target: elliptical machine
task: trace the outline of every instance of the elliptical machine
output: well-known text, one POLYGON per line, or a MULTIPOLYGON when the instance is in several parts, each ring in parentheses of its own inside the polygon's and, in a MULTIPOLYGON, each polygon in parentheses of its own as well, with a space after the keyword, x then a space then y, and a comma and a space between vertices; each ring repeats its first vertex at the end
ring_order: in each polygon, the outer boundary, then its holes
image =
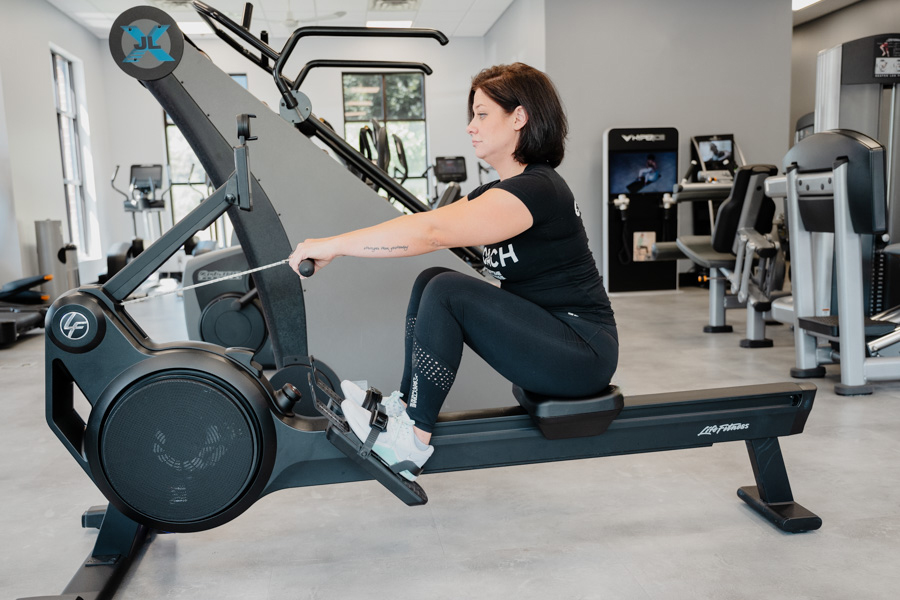
POLYGON ((126 212, 132 215, 133 237, 131 242, 116 242, 107 251, 107 271, 99 276, 98 283, 103 284, 121 270, 144 250, 144 239, 138 236, 137 213, 141 213, 145 231, 149 233, 149 221, 146 217, 146 211, 150 209, 152 203, 156 204, 155 208, 159 208, 156 191, 161 184, 162 165, 131 165, 132 175, 129 187, 131 194, 127 194, 114 184, 121 166, 117 164, 115 170, 110 179, 111 188, 123 196, 123 206, 126 212), (159 173, 159 178, 155 179, 152 175, 158 167, 159 173), (135 174, 140 175, 144 173, 145 177, 136 179, 135 174))

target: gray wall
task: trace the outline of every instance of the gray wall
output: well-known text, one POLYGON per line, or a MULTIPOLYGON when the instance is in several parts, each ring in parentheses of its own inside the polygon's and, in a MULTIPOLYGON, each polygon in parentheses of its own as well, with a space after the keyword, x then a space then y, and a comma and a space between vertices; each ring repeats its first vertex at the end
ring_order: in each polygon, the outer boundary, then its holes
POLYGON ((6 124, 6 113, 3 98, 3 89, 2 72, 0 72, 0 253, 4 258, 0 263, 0 284, 18 278, 22 275, 20 245, 12 194, 11 171, 9 160, 9 144, 6 124))
POLYGON ((522 62, 541 70, 546 70, 546 41, 545 0, 514 0, 503 14, 484 37, 484 56, 487 65, 508 64, 514 62, 522 62))
POLYGON ((789 122, 790 82, 791 7, 785 0, 761 0, 754 2, 709 0, 601 2, 590 0, 554 0, 546 12, 546 65, 566 104, 571 130, 566 159, 560 169, 578 200, 598 263, 601 246, 602 142, 604 130, 613 127, 675 126, 680 132, 680 173, 685 172, 688 159, 688 140, 691 135, 734 133, 748 161, 777 163, 788 148, 785 132, 789 122))
POLYGON ((885 33, 900 33, 900 2, 896 0, 864 0, 862 1, 810 22, 799 26, 794 29, 791 53, 791 92, 790 115, 792 126, 800 116, 815 110, 815 98, 816 60, 818 52, 855 39, 885 33))
MULTIPOLYGON (((79 108, 85 167, 85 188, 88 205, 99 204, 98 192, 108 179, 106 100, 101 64, 109 54, 105 44, 44 1, 22 0, 3 0, 4 23, 10 25, 0 37, 0 71, 3 98, 0 113, 0 217, 5 222, 0 228, 0 251, 4 257, 0 264, 0 281, 38 273, 34 221, 46 219, 60 220, 63 224, 64 237, 69 240, 63 188, 58 129, 54 101, 50 52, 52 47, 81 59, 75 67, 83 73, 84 88, 80 90, 82 104, 79 108), (10 231, 9 219, 15 222, 15 232, 10 231), (18 244, 19 251, 10 251, 11 244, 18 244), (89 105, 91 120, 83 109, 89 105), (90 132, 90 144, 85 142, 90 132)), ((105 225, 104 214, 101 210, 98 218, 89 225, 101 238, 105 225)), ((95 243, 93 248, 80 248, 90 258, 100 259, 100 243, 95 243)))

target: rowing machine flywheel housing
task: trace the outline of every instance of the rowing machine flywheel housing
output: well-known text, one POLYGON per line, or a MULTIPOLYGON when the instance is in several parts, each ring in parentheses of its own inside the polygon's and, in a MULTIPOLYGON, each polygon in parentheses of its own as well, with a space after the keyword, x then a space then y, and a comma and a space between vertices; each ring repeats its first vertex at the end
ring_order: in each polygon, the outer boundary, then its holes
POLYGON ((271 473, 275 458, 276 436, 270 408, 276 395, 247 350, 232 350, 198 342, 156 344, 146 337, 124 311, 112 309, 100 296, 83 289, 59 300, 48 314, 47 358, 50 369, 47 415, 51 426, 111 503, 129 518, 158 530, 184 532, 213 528, 238 516, 260 497, 271 473), (86 423, 72 408, 73 385, 77 385, 92 407, 86 423))

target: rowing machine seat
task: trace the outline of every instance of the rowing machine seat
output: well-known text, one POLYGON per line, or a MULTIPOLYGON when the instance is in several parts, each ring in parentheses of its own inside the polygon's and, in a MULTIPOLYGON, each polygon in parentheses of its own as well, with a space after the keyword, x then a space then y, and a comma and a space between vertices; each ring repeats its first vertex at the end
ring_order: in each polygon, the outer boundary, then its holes
POLYGON ((624 408, 624 396, 616 385, 610 385, 598 394, 577 398, 561 398, 533 393, 514 385, 513 393, 517 401, 529 414, 546 438, 551 439, 561 439, 601 435, 624 408))

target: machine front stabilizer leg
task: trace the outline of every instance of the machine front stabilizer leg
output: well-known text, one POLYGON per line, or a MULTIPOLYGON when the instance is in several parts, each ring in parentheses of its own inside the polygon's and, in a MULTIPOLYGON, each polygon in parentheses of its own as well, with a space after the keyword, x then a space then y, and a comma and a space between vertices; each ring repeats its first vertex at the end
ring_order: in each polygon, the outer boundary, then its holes
POLYGON ((741 487, 737 493, 748 505, 780 529, 790 533, 796 533, 819 529, 822 524, 822 519, 798 503, 794 502, 778 438, 746 440, 746 443, 757 485, 741 487))

